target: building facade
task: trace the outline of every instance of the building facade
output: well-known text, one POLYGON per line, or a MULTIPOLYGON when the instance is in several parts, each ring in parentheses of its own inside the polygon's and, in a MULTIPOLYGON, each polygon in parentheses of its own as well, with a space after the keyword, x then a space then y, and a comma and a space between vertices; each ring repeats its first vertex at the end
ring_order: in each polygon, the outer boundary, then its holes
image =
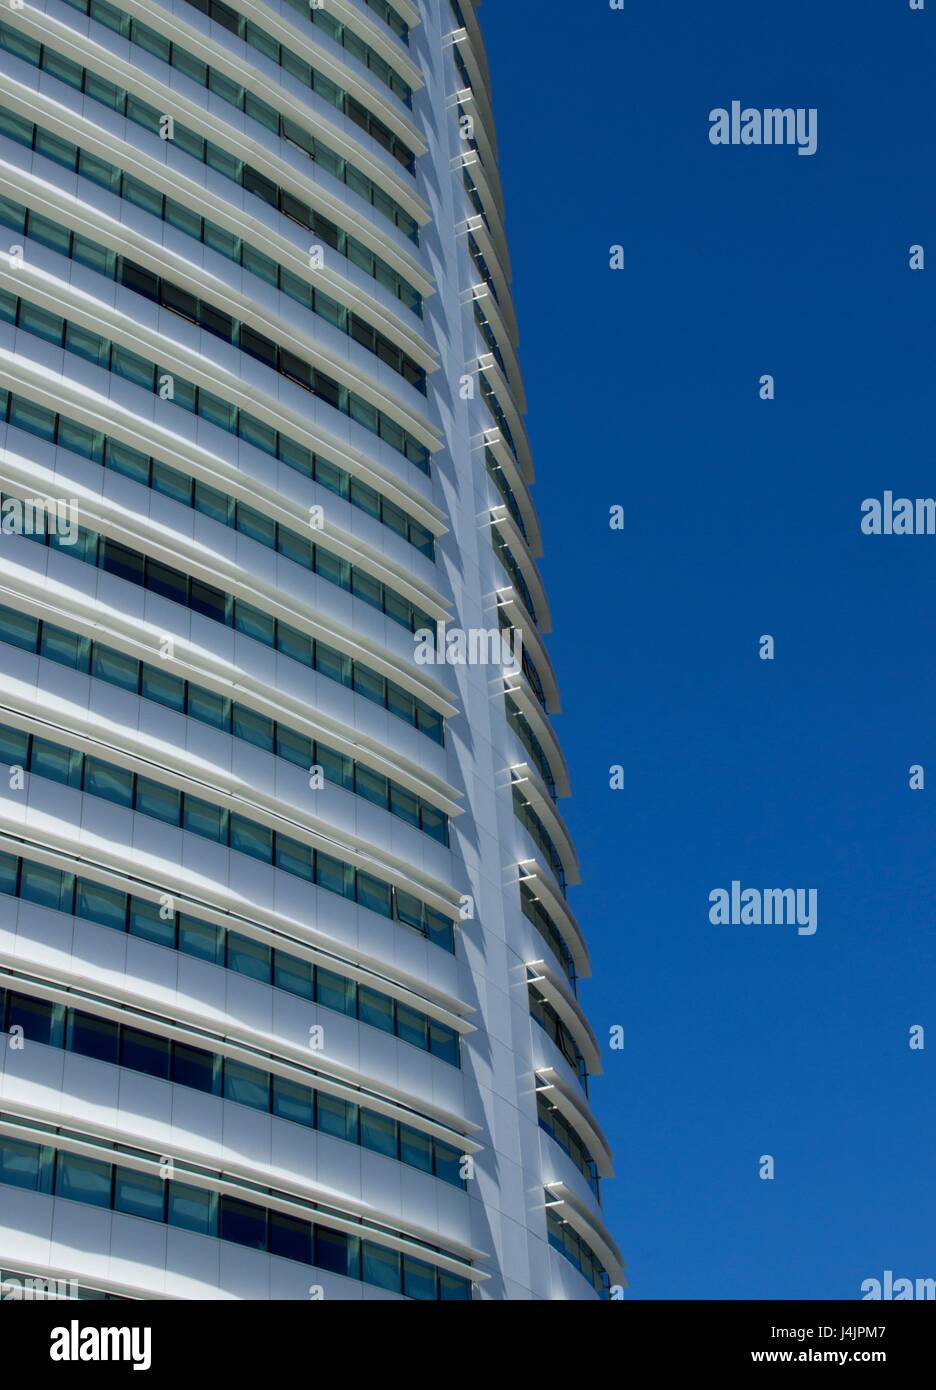
POLYGON ((551 721, 559 696, 544 641, 550 613, 534 561, 540 551, 487 67, 471 0, 28 0, 0 11, 0 1058, 0 1273, 15 1284, 52 1282, 86 1298, 594 1299, 624 1282, 598 1196, 612 1159, 587 1095, 600 1050, 577 997, 589 954, 567 897, 578 867, 559 806, 570 785, 551 721))

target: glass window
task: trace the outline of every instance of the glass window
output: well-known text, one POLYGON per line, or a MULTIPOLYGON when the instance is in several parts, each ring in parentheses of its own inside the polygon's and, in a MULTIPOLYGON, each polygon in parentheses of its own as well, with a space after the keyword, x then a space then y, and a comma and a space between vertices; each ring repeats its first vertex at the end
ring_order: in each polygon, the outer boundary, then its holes
POLYGON ((263 1111, 269 1110, 270 1079, 268 1074, 246 1064, 227 1058, 224 1065, 223 1092, 225 1098, 263 1111))
POLYGON ((380 417, 377 409, 372 405, 358 396, 352 396, 350 412, 351 418, 374 434, 378 433, 378 426, 380 417))
POLYGON ((401 1259, 399 1253, 385 1247, 376 1245, 369 1241, 363 1241, 362 1246, 362 1277, 364 1282, 384 1289, 400 1292, 402 1287, 401 1274, 401 1259))
POLYGON ((463 1156, 459 1151, 439 1140, 434 1140, 434 1166, 436 1176, 453 1185, 464 1187, 466 1182, 461 1175, 463 1156))
POLYGON ((79 789, 81 785, 83 758, 81 753, 34 736, 33 740, 30 770, 33 774, 79 789))
POLYGON ((143 696, 163 706, 178 712, 185 712, 185 683, 182 679, 145 663, 142 667, 141 692, 143 696))
POLYGON ((89 638, 67 632, 46 622, 42 626, 40 641, 40 655, 63 665, 86 673, 90 670, 91 652, 91 642, 89 638))
POLYGON ((425 1015, 409 1008, 398 1002, 396 1007, 397 1023, 397 1034, 403 1040, 424 1050, 428 1048, 428 1021, 425 1015))
POLYGON ((408 533, 409 521, 405 513, 388 500, 384 499, 382 505, 382 518, 385 525, 406 540, 408 533))
POLYGON ((171 198, 166 198, 164 215, 167 222, 197 240, 201 240, 202 230, 202 220, 200 216, 184 205, 171 198))
POLYGON ((161 218, 163 198, 161 193, 150 185, 126 173, 123 178, 121 191, 124 198, 156 216, 161 218))
POLYGON ((127 1214, 159 1222, 164 1220, 164 1195, 165 1185, 159 1176, 119 1167, 115 1170, 114 1209, 127 1214))
POLYGON ((298 661, 308 667, 312 666, 313 643, 311 638, 299 632, 285 623, 280 622, 277 627, 277 644, 278 650, 288 657, 298 661))
POLYGON ((208 68, 208 85, 210 90, 218 95, 223 100, 236 107, 240 108, 244 94, 244 89, 215 68, 208 68))
POLYGON ((237 434, 237 408, 212 393, 200 388, 198 400, 198 413, 204 418, 230 433, 237 434))
POLYGON ((180 791, 140 776, 137 779, 135 809, 142 814, 153 817, 173 826, 179 826, 181 818, 181 807, 182 795, 180 791))
POLYGON ((243 503, 238 503, 236 510, 236 529, 243 534, 259 542, 268 548, 276 549, 276 525, 275 521, 243 503))
POLYGON ((356 1015, 356 983, 352 980, 334 973, 319 966, 316 970, 316 1000, 322 1006, 352 1017, 356 1015))
POLYGON ((269 1248, 271 1254, 306 1264, 312 1265, 313 1236, 312 1227, 309 1222, 277 1211, 271 1211, 269 1215, 270 1226, 269 1233, 269 1248))
POLYGON ((273 862, 273 834, 272 830, 249 821, 233 812, 230 821, 230 847, 268 864, 273 862))
MULTIPOLYGON (((174 394, 173 399, 176 406, 192 414, 196 413, 198 389, 195 385, 178 376, 174 380, 174 394)), ((176 500, 182 501, 184 505, 189 505, 186 497, 180 497, 176 500)), ((161 490, 168 493, 171 485, 167 483, 161 490)))
POLYGON ((428 1173, 432 1173, 433 1167, 432 1141, 431 1137, 406 1125, 400 1125, 400 1156, 402 1162, 428 1173))
MULTIPOLYGON (((308 309, 312 309, 313 299, 313 292, 310 286, 291 271, 281 268, 280 273, 280 286, 285 293, 308 309)), ((287 216, 285 204, 280 208, 287 216)))
POLYGON ((154 387, 155 369, 154 365, 132 351, 114 343, 111 350, 111 369, 115 374, 140 386, 147 390, 152 391, 154 387))
POLYGON ((124 98, 122 90, 114 84, 97 76, 90 70, 86 70, 85 81, 85 91, 88 96, 116 110, 122 110, 124 98))
POLYGON ((275 63, 279 63, 280 46, 275 40, 252 22, 247 22, 245 30, 246 42, 269 58, 275 63))
POLYGON ((170 949, 175 947, 175 921, 173 915, 163 916, 160 906, 137 897, 131 897, 128 924, 129 934, 133 936, 170 949))
POLYGON ((422 904, 413 896, 398 889, 396 895, 396 914, 398 919, 405 924, 423 933, 424 916, 422 904))
POLYGON ((441 1270, 438 1272, 439 1282, 439 1297, 441 1301, 472 1301, 471 1282, 441 1270))
POLYGON ((224 809, 213 805, 191 795, 185 795, 183 807, 183 828, 202 837, 207 838, 219 843, 226 844, 228 839, 228 812, 224 809))
POLYGON ((275 109, 250 93, 247 93, 245 99, 245 109, 247 114, 260 122, 275 133, 279 132, 279 116, 275 109))
POLYGON ((311 739, 278 725, 276 736, 276 752, 278 756, 308 771, 312 763, 312 743, 311 739))
POLYGON ((316 1094, 316 1128, 321 1132, 355 1144, 358 1142, 358 1106, 321 1091, 316 1094))
POLYGON ((24 1042, 34 1042, 46 1045, 52 1045, 54 1037, 55 1007, 53 1002, 11 992, 8 997, 8 1006, 7 1029, 21 1028, 24 1042))
POLYGON ((37 128, 35 146, 37 153, 44 155, 72 172, 76 166, 76 146, 70 142, 50 132, 37 128))
POLYGON ((213 1054, 180 1042, 173 1043, 171 1078, 174 1083, 206 1093, 216 1095, 220 1093, 220 1062, 213 1054))
POLYGON ((297 959, 277 950, 274 954, 274 985, 294 995, 311 1000, 313 996, 313 968, 311 964, 297 959))
POLYGON ((195 612, 229 626, 233 602, 231 598, 222 591, 193 578, 190 582, 190 605, 195 612))
POLYGON ((112 540, 105 539, 103 547, 102 568, 107 572, 139 585, 143 584, 144 562, 143 556, 112 540))
POLYGON ((61 346, 64 325, 61 317, 34 305, 20 300, 19 325, 23 330, 52 343, 56 346, 61 346))
POLYGON ((83 1056, 116 1064, 118 1060, 119 1027, 115 1022, 75 1010, 70 1012, 68 1049, 83 1056))
POLYGON ((113 193, 118 194, 120 190, 121 180, 121 171, 111 163, 81 149, 79 153, 78 173, 82 176, 113 193))
POLYGON ((273 617, 262 612, 253 605, 237 600, 235 606, 235 626, 238 631, 268 646, 275 646, 276 621, 273 617))
POLYGON ((276 456, 276 430, 242 411, 239 416, 238 423, 238 432, 240 436, 250 443, 272 456, 276 456))
POLYGON ((197 510, 227 526, 230 522, 233 515, 234 505, 233 499, 229 497, 222 492, 200 481, 195 482, 195 506, 197 510))
POLYGON ((383 609, 383 587, 380 582, 376 580, 359 568, 353 568, 352 573, 352 591, 355 596, 362 599, 367 604, 379 610, 383 609))
POLYGON ((188 688, 187 711, 188 715, 215 728, 228 732, 231 727, 231 715, 232 703, 229 699, 204 688, 190 684, 188 688))
POLYGON ((397 1123, 390 1118, 372 1111, 361 1110, 361 1146, 370 1150, 394 1158, 398 1155, 397 1123))
POLYGON ((354 872, 353 868, 321 852, 317 852, 315 858, 316 883, 328 891, 339 894, 349 899, 354 899, 354 872))
POLYGON ((137 660, 118 651, 95 642, 92 649, 91 675, 133 693, 137 693, 139 684, 139 672, 140 664, 137 660))
POLYGON ((350 757, 340 754, 324 745, 317 743, 315 750, 316 763, 322 767, 326 783, 333 784, 351 790, 354 786, 354 774, 355 770, 353 761, 350 757))
POLYGON ((385 704, 387 683, 383 677, 355 662, 354 675, 354 687, 355 691, 371 701, 381 705, 385 704))
POLYGON ((329 678, 347 686, 352 685, 352 676, 353 670, 351 658, 322 643, 317 641, 315 647, 315 663, 316 669, 329 678))
POLYGON ((28 760, 29 735, 25 732, 0 725, 0 761, 13 766, 25 767, 28 760))
POLYGON ((347 473, 323 459, 318 459, 316 465, 316 481, 330 491, 344 498, 348 498, 351 494, 351 482, 347 473))
POLYGON ((148 487, 150 472, 150 457, 129 446, 120 443, 108 438, 106 449, 106 466, 110 469, 141 483, 148 487))
POLYGON ((438 842, 446 846, 449 845, 448 818, 445 813, 424 802, 420 805, 420 822, 422 830, 438 842))
POLYGON ((57 1155, 55 1186, 55 1195, 109 1209, 111 1202, 111 1184, 112 1166, 108 1163, 60 1150, 57 1155))
POLYGON ((268 752, 274 752, 274 723, 272 719, 254 712, 245 706, 236 703, 233 708, 233 731, 235 736, 243 739, 268 752))
POLYGON ((175 49, 173 55, 173 65, 203 88, 208 84, 208 65, 181 49, 175 49))
POLYGON ((360 1277, 360 1243, 358 1239, 346 1233, 318 1225, 315 1231, 315 1262, 316 1266, 333 1273, 356 1279, 360 1277))
POLYGON ((67 350, 95 364, 107 368, 110 350, 106 340, 89 330, 70 323, 67 328, 66 341, 67 350))
POLYGON ((181 913, 178 920, 179 950, 184 953, 215 964, 223 964, 224 954, 224 931, 219 927, 181 913))
POLYGON ((121 1031, 121 1047, 120 1060, 122 1066, 162 1079, 168 1079, 170 1072, 170 1044, 167 1039, 152 1035, 124 1025, 121 1031))
POLYGON ((84 879, 78 879, 75 910, 76 915, 122 932, 125 928, 127 909, 127 895, 115 889, 84 879))
POLYGON ((39 621, 25 613, 19 613, 3 606, 0 610, 0 640, 34 653, 37 648, 39 629, 39 621))
POLYGON ((273 1092, 272 1109, 274 1115, 303 1125, 310 1128, 314 1127, 314 1096, 309 1088, 280 1076, 272 1077, 273 1092))
POLYGON ((61 417, 59 421, 57 441, 59 446, 82 457, 98 463, 104 463, 105 435, 101 432, 61 417))
POLYGON ((55 412, 14 395, 10 402, 9 416, 10 424, 48 442, 53 442, 55 438, 56 424, 55 412))
POLYGON ((187 577, 176 569, 149 558, 146 563, 146 587, 151 591, 173 602, 185 605, 187 600, 187 577))
POLYGON ((365 986, 361 985, 358 990, 358 1016, 361 1021, 389 1033, 394 1033, 394 1004, 392 999, 365 986))
POLYGON ((153 479, 150 483, 154 492, 161 492, 165 496, 187 507, 192 503, 192 480, 184 473, 179 473, 178 468, 172 468, 166 463, 160 463, 159 459, 153 459, 153 479))
POLYGON ((140 49, 146 49, 147 53, 152 53, 154 57, 161 58, 165 64, 170 61, 172 45, 166 37, 148 25, 133 21, 135 26, 132 35, 135 43, 139 43, 140 49))
POLYGON ((16 856, 0 852, 0 893, 16 895, 19 861, 16 856))
POLYGON ((406 821, 413 826, 418 827, 420 823, 419 808, 419 801, 415 794, 396 783, 391 783, 390 789, 391 799, 391 809, 393 814, 406 821))
POLYGON ((361 905, 386 917, 392 917, 392 894, 390 885, 382 882, 359 870, 357 876, 357 900, 361 905))
POLYGON ((425 919, 428 939, 450 953, 453 948, 453 925, 452 920, 426 906, 425 913, 425 919))
POLYGON ((167 1216, 169 1224, 175 1227, 207 1235, 217 1235, 217 1194, 201 1188, 178 1182, 170 1182, 169 1187, 167 1216))
POLYGON ((20 896, 26 900, 59 911, 71 912, 74 888, 74 876, 44 865, 24 860, 21 873, 20 896))
POLYGON ((267 984, 271 983, 272 969, 272 952, 270 947, 230 930, 227 934, 227 968, 231 970, 267 984))
POLYGON ((220 1238, 255 1249, 263 1250, 267 1249, 266 1213, 263 1209, 249 1204, 233 1197, 224 1195, 220 1199, 220 1238))
POLYGON ((277 550, 288 559, 303 567, 303 570, 309 570, 313 568, 314 550, 313 543, 298 535, 293 531, 287 531, 286 527, 281 527, 277 539, 277 550))
POLYGON ((204 161, 207 153, 207 142, 193 131, 186 127, 177 123, 175 130, 175 144, 184 152, 190 155, 199 161, 204 161))
POLYGON ((275 840, 275 863, 277 868, 310 882, 313 881, 313 850, 281 834, 277 834, 275 840))
POLYGON ((311 479, 314 475, 314 456, 308 449, 281 436, 279 443, 279 456, 290 468, 311 479))
MULTIPOLYGON (((0 133, 22 144, 32 147, 34 128, 32 122, 8 110, 0 113, 0 133)), ((2 41, 2 47, 8 47, 8 41, 5 37, 2 41)))
POLYGON ((348 561, 334 555, 320 546, 315 547, 315 564, 316 572, 326 580, 347 591, 351 589, 352 570, 348 561))
POLYGON ((72 242, 72 260, 77 260, 79 265, 88 265, 89 270, 96 270, 98 275, 107 275, 107 279, 117 279, 117 253, 108 251, 106 246, 101 246, 86 236, 81 236, 76 232, 72 242))
POLYGON ((0 1181, 4 1184, 36 1191, 40 1189, 40 1181, 42 1150, 40 1145, 21 1141, 5 1136, 0 1139, 0 1181))
POLYGON ((444 740, 444 723, 442 715, 417 701, 416 708, 418 729, 441 745, 444 740))
POLYGON ((358 763, 355 772, 355 790, 358 795, 371 802, 385 809, 389 807, 389 783, 387 778, 358 763))
POLYGON ((432 1054, 453 1065, 458 1066, 460 1061, 458 1034, 453 1030, 440 1023, 430 1019, 428 1024, 429 1032, 430 1050, 432 1054))
POLYGON ((403 1291, 407 1297, 420 1300, 434 1300, 436 1296, 436 1280, 435 1269, 425 1262, 409 1256, 403 1256, 403 1291))

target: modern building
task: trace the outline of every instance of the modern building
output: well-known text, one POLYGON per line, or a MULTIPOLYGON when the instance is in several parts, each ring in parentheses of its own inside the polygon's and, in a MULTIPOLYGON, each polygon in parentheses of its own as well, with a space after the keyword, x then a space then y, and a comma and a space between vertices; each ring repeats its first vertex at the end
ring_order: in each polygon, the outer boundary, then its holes
POLYGON ((559 805, 570 784, 551 721, 559 695, 544 640, 551 618, 535 562, 540 551, 487 67, 475 8, 466 0, 26 0, 0 9, 0 1072, 0 1274, 15 1281, 53 1280, 79 1297, 226 1299, 591 1299, 623 1284, 620 1256, 603 1220, 598 1191, 612 1160, 587 1094, 600 1052, 577 995, 589 953, 567 897, 578 867, 559 805), (427 629, 441 657, 426 662, 427 629))

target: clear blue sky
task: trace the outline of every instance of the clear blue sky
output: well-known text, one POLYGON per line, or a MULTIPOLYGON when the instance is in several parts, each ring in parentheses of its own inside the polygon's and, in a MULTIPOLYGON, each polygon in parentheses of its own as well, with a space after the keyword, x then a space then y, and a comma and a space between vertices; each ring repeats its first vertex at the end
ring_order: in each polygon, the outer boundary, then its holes
POLYGON ((555 617, 550 645, 564 700, 558 727, 571 763, 575 796, 564 806, 581 855, 585 883, 571 895, 592 947, 596 975, 581 991, 598 1033, 623 1024, 626 1050, 609 1053, 592 1095, 616 1152, 616 1181, 606 1184, 605 1213, 627 1257, 632 1298, 856 1298, 866 1277, 936 1277, 936 1103, 936 537, 862 537, 860 502, 884 492, 936 497, 934 414, 936 214, 933 173, 936 0, 917 14, 902 0, 628 0, 621 14, 599 0, 485 0, 480 12, 491 62, 545 555, 542 566, 555 617), (820 147, 811 159, 786 148, 712 147, 707 113, 736 99, 751 107, 817 107, 820 147), (737 879, 746 887, 817 887, 820 928, 812 938, 787 927, 715 927, 708 922, 708 893, 737 879), (930 267, 911 273, 907 248, 924 243, 930 267), (909 1050, 909 1027, 928 1025, 927 1051, 909 1050), (776 401, 758 400, 760 374, 776 376, 776 401), (608 270, 610 244, 626 247, 626 270, 608 270), (909 791, 908 768, 925 765, 927 789, 909 791), (625 506, 625 532, 609 531, 608 508, 625 506), (759 1155, 774 1155, 776 1180, 758 1179, 759 1155), (775 636, 776 661, 758 659, 758 638, 775 636), (626 790, 609 790, 608 767, 623 764, 626 790))

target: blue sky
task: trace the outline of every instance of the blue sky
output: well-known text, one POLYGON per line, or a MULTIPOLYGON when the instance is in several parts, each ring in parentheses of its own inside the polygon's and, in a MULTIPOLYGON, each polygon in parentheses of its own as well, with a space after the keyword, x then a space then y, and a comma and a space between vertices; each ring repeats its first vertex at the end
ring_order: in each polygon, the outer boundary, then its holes
POLYGON ((936 497, 933 419, 935 213, 932 171, 935 2, 918 14, 903 0, 628 0, 622 13, 597 0, 485 0, 480 12, 491 62, 545 555, 542 565, 556 625, 550 645, 564 699, 560 729, 576 793, 564 806, 580 852, 585 883, 572 896, 593 951, 595 973, 582 995, 601 1038, 621 1023, 626 1049, 607 1054, 592 1097, 615 1148, 617 1179, 606 1185, 605 1212, 627 1258, 631 1298, 856 1298, 870 1276, 936 1277, 934 1060, 936 1056, 936 537, 862 537, 860 502, 884 493, 936 497), (707 113, 736 99, 745 105, 818 108, 819 150, 711 146, 707 113), (745 887, 817 888, 819 931, 710 925, 708 894, 739 879, 745 887), (931 267, 910 272, 909 246, 924 244, 931 267), (909 1050, 909 1027, 928 1025, 927 1050, 909 1050), (762 373, 775 375, 776 400, 757 398, 762 373), (775 636, 776 660, 758 659, 760 635, 775 636), (608 789, 609 765, 624 765, 625 790, 608 789), (625 270, 609 271, 608 248, 625 246, 625 270), (608 529, 610 505, 625 507, 624 532, 608 529), (925 766, 926 789, 910 791, 908 768, 925 766), (758 1178, 759 1155, 775 1157, 775 1180, 758 1178))

